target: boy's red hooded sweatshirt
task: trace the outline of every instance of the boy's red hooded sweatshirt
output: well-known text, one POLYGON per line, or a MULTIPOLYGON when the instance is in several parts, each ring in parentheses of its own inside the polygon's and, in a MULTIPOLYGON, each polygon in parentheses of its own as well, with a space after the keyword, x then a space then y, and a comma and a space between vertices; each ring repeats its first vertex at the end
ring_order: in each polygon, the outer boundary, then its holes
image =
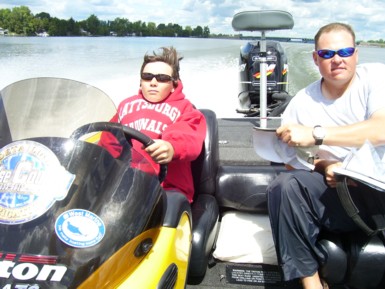
MULTIPOLYGON (((198 110, 194 108, 190 101, 186 99, 182 91, 183 87, 182 83, 179 81, 175 91, 162 101, 156 103, 152 103, 145 99, 141 91, 136 95, 128 98, 124 100, 119 104, 117 113, 111 120, 111 122, 118 122, 140 131, 153 139, 162 139, 170 142, 174 149, 174 154, 173 159, 168 165, 167 175, 161 186, 167 190, 176 190, 185 194, 190 202, 192 202, 194 193, 194 188, 191 169, 191 161, 195 160, 200 154, 206 134, 206 122, 202 113, 198 110)), ((115 150, 116 140, 109 134, 104 133, 99 143, 110 151, 115 150)), ((137 151, 142 150, 142 144, 134 140, 133 145, 137 151)), ((156 166, 153 160, 144 151, 144 155, 156 166)))

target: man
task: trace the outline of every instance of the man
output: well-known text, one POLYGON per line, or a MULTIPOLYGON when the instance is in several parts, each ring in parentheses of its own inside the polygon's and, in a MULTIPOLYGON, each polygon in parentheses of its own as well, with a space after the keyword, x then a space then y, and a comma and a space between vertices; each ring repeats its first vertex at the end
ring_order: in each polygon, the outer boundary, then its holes
MULTIPOLYGON (((300 278, 305 289, 328 288, 321 282, 318 272, 319 263, 325 260, 325 255, 317 243, 318 236, 321 229, 337 232, 345 232, 359 229, 347 215, 340 202, 335 188, 336 182, 333 169, 341 165, 341 162, 353 147, 361 147, 367 139, 374 145, 385 144, 385 92, 383 91, 382 78, 385 72, 385 64, 368 64, 358 65, 358 50, 355 46, 355 34, 350 26, 342 23, 331 23, 321 28, 315 36, 315 49, 313 59, 318 68, 322 78, 299 92, 292 100, 283 115, 283 125, 277 129, 277 136, 290 147, 306 147, 319 145, 318 157, 315 161, 314 171, 295 169, 279 175, 267 189, 269 212, 278 259, 283 271, 285 280, 300 278)), ((352 196, 356 201, 359 197, 359 190, 351 187, 352 196)), ((376 200, 374 204, 385 208, 385 202, 376 200)), ((363 219, 369 216, 364 214, 363 219)))

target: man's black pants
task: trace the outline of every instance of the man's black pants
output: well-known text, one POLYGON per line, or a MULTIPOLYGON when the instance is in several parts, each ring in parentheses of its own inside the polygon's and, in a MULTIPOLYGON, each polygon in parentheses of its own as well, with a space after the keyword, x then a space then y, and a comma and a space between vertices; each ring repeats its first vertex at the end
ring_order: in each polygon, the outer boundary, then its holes
MULTIPOLYGON (((325 260, 326 255, 317 241, 321 229, 336 232, 350 232, 360 229, 346 213, 340 202, 336 189, 327 186, 322 175, 318 173, 301 170, 293 170, 280 174, 270 185, 267 190, 269 213, 278 260, 282 268, 285 281, 313 275, 318 270, 319 264, 325 260)), ((361 218, 366 222, 372 223, 371 215, 378 213, 382 214, 385 207, 385 193, 374 191, 362 186, 349 188, 353 200, 360 212, 361 218)))

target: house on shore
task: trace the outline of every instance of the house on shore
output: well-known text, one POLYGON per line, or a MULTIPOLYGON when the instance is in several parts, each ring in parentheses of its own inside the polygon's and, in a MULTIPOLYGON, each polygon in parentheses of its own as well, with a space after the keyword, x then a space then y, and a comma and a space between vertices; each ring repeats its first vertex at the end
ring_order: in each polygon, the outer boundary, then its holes
POLYGON ((36 32, 36 36, 43 37, 47 37, 50 35, 45 31, 38 31, 40 32, 36 32))
POLYGON ((6 29, 4 29, 0 27, 0 36, 4 36, 8 35, 8 30, 6 29))

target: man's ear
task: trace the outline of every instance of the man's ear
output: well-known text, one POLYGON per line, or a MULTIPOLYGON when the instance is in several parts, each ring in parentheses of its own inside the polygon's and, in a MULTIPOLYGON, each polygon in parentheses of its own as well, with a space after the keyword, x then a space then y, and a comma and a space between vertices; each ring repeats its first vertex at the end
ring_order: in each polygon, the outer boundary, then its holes
POLYGON ((313 59, 314 62, 316 66, 320 66, 318 64, 318 58, 317 51, 313 51, 312 55, 313 59))

